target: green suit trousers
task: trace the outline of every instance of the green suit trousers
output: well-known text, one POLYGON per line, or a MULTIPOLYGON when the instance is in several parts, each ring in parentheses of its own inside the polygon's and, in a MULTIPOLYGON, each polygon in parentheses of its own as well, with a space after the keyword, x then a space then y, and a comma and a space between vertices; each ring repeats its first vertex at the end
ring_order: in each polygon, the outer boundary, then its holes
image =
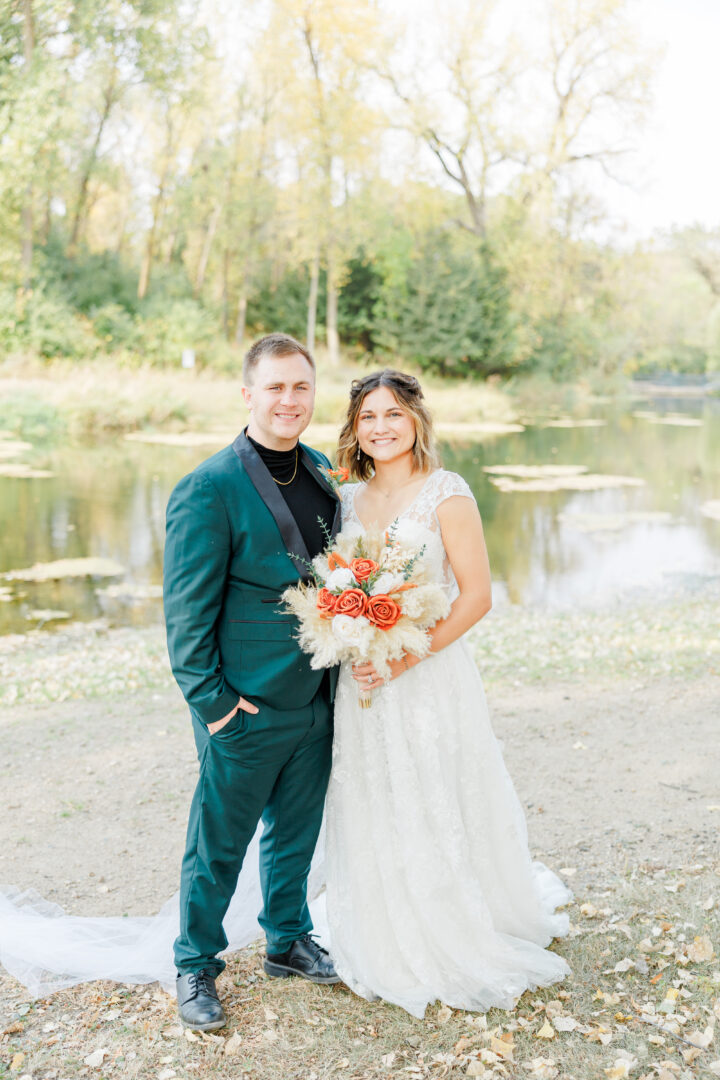
POLYGON ((272 954, 285 952, 295 940, 312 929, 306 894, 307 876, 321 825, 325 795, 331 764, 332 710, 327 674, 310 704, 295 710, 276 710, 259 701, 257 715, 241 711, 214 735, 193 715, 193 725, 200 766, 199 777, 190 812, 180 891, 180 933, 175 943, 175 963, 181 974, 206 969, 216 976, 226 965, 217 955, 229 944, 221 925, 235 889, 245 853, 261 818, 264 826, 260 844, 260 873, 264 907, 258 918, 267 938, 267 951, 272 954))

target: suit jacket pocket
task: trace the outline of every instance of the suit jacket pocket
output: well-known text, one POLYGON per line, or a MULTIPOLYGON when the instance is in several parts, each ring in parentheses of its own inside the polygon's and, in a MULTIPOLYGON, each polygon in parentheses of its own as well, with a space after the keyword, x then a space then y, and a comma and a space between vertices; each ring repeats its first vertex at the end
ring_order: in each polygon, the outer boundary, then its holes
POLYGON ((293 641, 296 624, 295 619, 289 618, 288 619, 256 620, 229 620, 227 624, 227 635, 230 640, 251 641, 293 641))

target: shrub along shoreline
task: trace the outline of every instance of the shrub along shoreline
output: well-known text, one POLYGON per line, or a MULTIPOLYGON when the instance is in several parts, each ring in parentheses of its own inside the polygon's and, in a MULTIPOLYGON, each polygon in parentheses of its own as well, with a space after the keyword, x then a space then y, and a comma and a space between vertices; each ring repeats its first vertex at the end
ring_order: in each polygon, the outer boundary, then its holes
MULTIPOLYGON (((175 431, 236 428, 238 418, 247 415, 241 392, 241 356, 238 352, 236 372, 157 368, 139 361, 136 366, 120 365, 111 357, 79 362, 58 359, 48 364, 35 360, 7 361, 0 368, 0 428, 28 439, 53 441, 64 437, 85 438, 140 430, 175 431)), ((630 400, 630 385, 627 379, 603 376, 570 383, 558 383, 544 376, 526 376, 506 381, 447 380, 425 375, 398 359, 397 366, 418 374, 437 423, 465 424, 486 421, 514 423, 526 416, 551 417, 573 412, 586 413, 598 402, 630 400)), ((366 366, 346 359, 339 366, 330 366, 322 350, 317 355, 318 373, 314 424, 339 424, 344 416, 351 382, 381 365, 366 366)))

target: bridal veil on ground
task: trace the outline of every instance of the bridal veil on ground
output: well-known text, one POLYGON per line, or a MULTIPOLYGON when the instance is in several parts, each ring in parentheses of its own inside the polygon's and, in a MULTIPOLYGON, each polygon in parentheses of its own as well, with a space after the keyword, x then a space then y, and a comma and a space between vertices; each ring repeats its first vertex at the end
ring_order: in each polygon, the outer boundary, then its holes
MULTIPOLYGON (((88 917, 67 915, 60 906, 43 899, 35 890, 0 889, 0 963, 35 997, 42 997, 67 987, 88 981, 104 979, 130 984, 159 982, 174 993, 175 969, 173 958, 173 943, 179 931, 179 893, 175 894, 156 915, 147 917, 88 917)), ((237 888, 223 924, 228 941, 228 952, 237 951, 263 935, 257 917, 262 905, 259 871, 258 841, 263 827, 259 826, 248 850, 237 888)), ((308 895, 315 898, 310 906, 314 924, 321 939, 327 937, 324 894, 319 896, 324 880, 324 840, 321 832, 308 883, 308 895)))

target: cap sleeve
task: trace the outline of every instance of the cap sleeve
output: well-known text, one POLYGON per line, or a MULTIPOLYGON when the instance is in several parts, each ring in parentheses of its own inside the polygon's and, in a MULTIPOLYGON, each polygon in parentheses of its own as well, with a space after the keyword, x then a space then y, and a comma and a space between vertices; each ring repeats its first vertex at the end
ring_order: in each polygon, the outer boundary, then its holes
POLYGON ((475 496, 466 481, 457 473, 442 470, 439 476, 435 492, 435 509, 448 498, 459 495, 475 501, 475 496))

